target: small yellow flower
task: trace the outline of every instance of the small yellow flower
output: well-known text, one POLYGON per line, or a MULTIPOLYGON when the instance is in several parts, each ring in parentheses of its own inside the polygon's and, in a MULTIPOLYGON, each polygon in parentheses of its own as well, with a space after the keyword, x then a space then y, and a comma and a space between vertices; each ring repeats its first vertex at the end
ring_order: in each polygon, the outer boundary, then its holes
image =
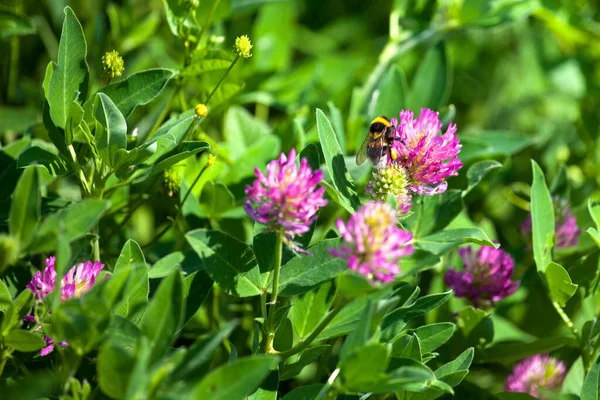
POLYGON ((208 110, 207 106, 204 104, 200 103, 195 106, 195 115, 201 118, 206 117, 208 110))
POLYGON ((216 163, 216 156, 209 154, 208 157, 208 159, 206 163, 206 167, 213 167, 216 163))
POLYGON ((235 46, 237 53, 241 56, 245 58, 249 58, 252 56, 251 51, 251 50, 253 46, 248 36, 247 35, 243 35, 241 36, 236 38, 235 42, 235 46))
POLYGON ((104 72, 111 78, 117 77, 121 76, 124 70, 124 61, 123 59, 116 50, 106 53, 102 58, 102 64, 104 72))

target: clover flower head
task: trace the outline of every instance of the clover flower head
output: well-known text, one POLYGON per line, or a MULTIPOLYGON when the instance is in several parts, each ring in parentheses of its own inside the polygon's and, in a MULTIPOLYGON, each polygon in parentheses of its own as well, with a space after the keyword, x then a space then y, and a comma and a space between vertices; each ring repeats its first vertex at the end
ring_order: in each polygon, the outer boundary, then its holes
POLYGON ((450 123, 445 133, 439 135, 443 123, 438 119, 440 114, 424 107, 416 119, 411 110, 401 111, 399 121, 394 118, 391 123, 395 128, 393 136, 399 140, 393 140, 391 151, 394 156, 390 162, 400 164, 407 170, 410 180, 409 188, 414 194, 432 195, 445 192, 447 188, 446 178, 457 175, 462 164, 457 155, 460 151, 461 145, 456 134, 456 125, 450 123))
POLYGON ((123 59, 116 50, 106 53, 102 58, 102 64, 104 72, 111 78, 120 77, 124 70, 124 61, 123 59))
POLYGON ((490 306, 515 292, 520 281, 511 281, 514 269, 514 261, 506 251, 489 246, 482 246, 475 255, 471 247, 459 249, 459 253, 464 262, 463 271, 449 269, 444 276, 445 283, 453 289, 457 297, 466 297, 477 307, 490 306))
POLYGON ((335 257, 346 259, 350 269, 363 275, 373 282, 389 283, 401 272, 398 263, 402 257, 413 253, 413 245, 409 243, 412 238, 412 234, 397 227, 398 219, 395 211, 389 204, 373 201, 366 204, 345 222, 341 219, 337 219, 336 226, 342 237, 342 243, 339 248, 330 248, 330 254, 335 257))
MULTIPOLYGON (((89 291, 95 283, 96 278, 105 265, 99 262, 86 261, 86 262, 77 264, 70 269, 61 281, 60 291, 61 302, 76 297, 78 297, 89 291)), ((40 301, 50 293, 55 290, 56 282, 55 257, 53 256, 46 259, 46 267, 43 272, 37 271, 27 287, 31 290, 36 298, 40 301)))
POLYGON ((274 231, 282 231, 284 235, 284 242, 295 251, 305 252, 293 241, 294 237, 309 232, 311 223, 316 219, 319 208, 325 206, 328 202, 323 198, 325 187, 319 185, 322 179, 322 170, 312 171, 306 158, 301 159, 299 168, 296 163, 296 153, 293 148, 288 155, 281 153, 279 159, 271 161, 267 166, 265 175, 259 169, 255 169, 256 178, 252 185, 247 186, 245 191, 247 196, 244 207, 246 213, 256 221, 267 226, 274 231))
POLYGON ((241 36, 237 37, 235 41, 235 49, 239 56, 246 58, 250 58, 252 55, 251 50, 253 47, 249 38, 246 34, 241 36))
POLYGON ((200 103, 196 105, 194 109, 195 113, 195 115, 201 118, 206 117, 208 113, 208 107, 204 104, 200 103))
POLYGON ((389 194, 395 196, 398 206, 397 212, 404 214, 410 210, 411 206, 411 196, 408 190, 408 179, 406 170, 401 164, 391 163, 384 167, 373 172, 373 178, 368 183, 366 189, 367 194, 375 201, 385 202, 389 194))
POLYGON ((511 374, 506 381, 505 390, 511 392, 520 392, 527 393, 532 396, 539 399, 544 399, 540 394, 540 389, 547 391, 558 388, 561 386, 566 374, 566 365, 561 361, 547 355, 534 355, 517 364, 513 369, 511 374))
MULTIPOLYGON (((556 197, 553 198, 553 203, 555 215, 555 227, 554 244, 555 248, 567 248, 577 246, 579 242, 579 236, 581 232, 577 225, 577 222, 570 209, 566 200, 556 197)), ((528 242, 531 242, 532 232, 532 221, 531 214, 529 214, 526 220, 521 225, 521 232, 528 242)))

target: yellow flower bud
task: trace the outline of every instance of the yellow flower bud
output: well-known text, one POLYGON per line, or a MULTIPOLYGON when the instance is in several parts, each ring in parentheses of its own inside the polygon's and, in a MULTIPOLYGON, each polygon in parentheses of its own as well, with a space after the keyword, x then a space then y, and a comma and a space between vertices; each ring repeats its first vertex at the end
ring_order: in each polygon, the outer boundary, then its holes
POLYGON ((207 116, 208 110, 207 106, 204 104, 200 103, 195 106, 195 115, 202 118, 207 116))
POLYGON ((216 156, 209 154, 208 157, 208 161, 207 159, 206 166, 209 167, 213 167, 216 163, 216 156))
POLYGON ((106 53, 102 58, 102 64, 104 72, 111 78, 121 76, 124 70, 124 61, 123 59, 116 50, 106 53))
POLYGON ((236 38, 235 42, 235 46, 237 53, 241 56, 245 58, 249 58, 252 56, 251 51, 251 50, 253 46, 248 36, 247 35, 243 35, 241 36, 236 38))

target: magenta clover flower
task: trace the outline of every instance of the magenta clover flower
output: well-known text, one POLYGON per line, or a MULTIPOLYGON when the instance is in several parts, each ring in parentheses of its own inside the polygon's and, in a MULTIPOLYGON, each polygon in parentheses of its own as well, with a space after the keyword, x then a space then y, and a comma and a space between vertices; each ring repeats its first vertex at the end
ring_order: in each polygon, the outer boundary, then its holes
MULTIPOLYGON (((86 261, 85 263, 80 263, 72 267, 62 279, 60 289, 61 302, 74 297, 78 297, 90 290, 94 284, 97 276, 105 265, 99 262, 86 261)), ((49 294, 54 291, 56 283, 55 257, 53 256, 46 259, 46 267, 43 272, 37 271, 27 287, 31 290, 38 300, 41 300, 49 294)))
POLYGON ((390 121, 395 128, 389 156, 383 167, 373 174, 373 179, 368 183, 367 192, 375 201, 386 197, 390 193, 396 196, 399 206, 398 211, 405 214, 410 208, 410 199, 412 194, 419 194, 429 196, 445 192, 447 188, 446 178, 457 175, 462 164, 457 156, 461 149, 461 145, 455 133, 457 129, 455 124, 450 123, 445 133, 439 135, 442 125, 437 112, 424 108, 416 119, 411 110, 401 111, 399 121, 395 118, 390 121))
POLYGON ((339 218, 336 223, 337 228, 343 240, 339 248, 331 248, 330 252, 332 256, 346 259, 350 269, 363 275, 373 282, 389 283, 401 272, 398 263, 402 257, 413 253, 413 245, 409 243, 412 238, 412 234, 397 227, 398 222, 396 213, 387 203, 370 202, 365 205, 345 223, 339 218))
MULTIPOLYGON (((105 265, 99 262, 86 261, 73 266, 61 280, 60 291, 60 300, 64 301, 75 297, 79 297, 90 290, 94 284, 98 275, 105 265)), ((53 256, 46 259, 46 266, 43 272, 37 271, 32 279, 26 287, 32 291, 37 300, 40 301, 56 289, 56 282, 55 257, 53 256)), ((40 351, 40 356, 45 356, 53 350, 54 346, 54 340, 44 335, 47 346, 40 351)), ((35 315, 27 315, 24 320, 29 323, 36 323, 35 315)), ((63 348, 67 346, 67 342, 61 341, 60 344, 63 348)), ((41 325, 36 330, 40 329, 41 325)))
POLYGON ((490 306, 515 292, 520 281, 511 281, 514 269, 514 261, 505 251, 488 246, 482 246, 475 255, 470 247, 458 250, 464 262, 463 271, 449 269, 444 276, 445 283, 453 289, 457 297, 466 297, 477 307, 490 306))
MULTIPOLYGON (((581 232, 577 225, 577 222, 570 209, 566 200, 555 197, 553 200, 555 215, 555 233, 554 237, 555 243, 555 248, 565 248, 577 246, 579 242, 579 236, 581 232)), ((527 242, 531 242, 532 232, 532 223, 531 214, 529 214, 526 220, 521 225, 521 231, 527 242)))
POLYGON ((252 185, 247 186, 245 191, 247 196, 244 207, 246 213, 256 221, 267 226, 274 231, 282 230, 284 234, 284 242, 295 251, 305 252, 292 240, 297 236, 308 232, 312 223, 317 217, 318 208, 325 206, 328 202, 323 198, 325 187, 317 187, 322 179, 322 170, 312 171, 305 157, 300 162, 300 167, 296 163, 296 153, 293 148, 287 156, 282 152, 278 160, 271 161, 267 166, 265 175, 259 169, 255 169, 256 178, 252 185))
POLYGON ((563 362, 547 355, 535 355, 517 364, 513 369, 511 375, 507 377, 505 390, 511 392, 523 392, 539 399, 545 399, 540 394, 540 389, 547 391, 558 388, 561 386, 566 374, 566 366, 563 362))

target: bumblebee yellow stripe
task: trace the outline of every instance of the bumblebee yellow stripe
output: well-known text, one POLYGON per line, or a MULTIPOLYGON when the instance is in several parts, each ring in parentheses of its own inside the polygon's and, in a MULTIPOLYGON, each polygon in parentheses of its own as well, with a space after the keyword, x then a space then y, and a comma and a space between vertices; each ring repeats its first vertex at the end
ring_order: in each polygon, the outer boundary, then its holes
POLYGON ((385 127, 389 127, 390 126, 390 122, 386 119, 385 118, 380 116, 380 117, 375 118, 371 123, 371 125, 377 123, 382 123, 385 127))

